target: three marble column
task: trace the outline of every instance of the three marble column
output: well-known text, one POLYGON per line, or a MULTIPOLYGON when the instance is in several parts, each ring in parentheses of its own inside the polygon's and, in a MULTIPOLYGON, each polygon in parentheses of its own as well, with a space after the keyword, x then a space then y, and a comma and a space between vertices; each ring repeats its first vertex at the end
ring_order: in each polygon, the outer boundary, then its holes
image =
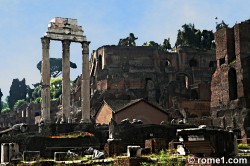
MULTIPOLYGON (((50 39, 46 37, 41 38, 42 42, 42 91, 41 98, 42 96, 41 111, 41 119, 46 123, 51 123, 50 112, 50 68, 49 55, 50 39)), ((70 46, 71 40, 62 40, 62 50, 63 54, 62 63, 62 75, 63 79, 62 86, 62 118, 61 123, 71 123, 70 110, 71 109, 70 104, 70 66, 70 46)), ((82 74, 81 97, 82 116, 81 123, 90 123, 90 94, 89 63, 89 41, 84 41, 80 44, 82 44, 82 74)))

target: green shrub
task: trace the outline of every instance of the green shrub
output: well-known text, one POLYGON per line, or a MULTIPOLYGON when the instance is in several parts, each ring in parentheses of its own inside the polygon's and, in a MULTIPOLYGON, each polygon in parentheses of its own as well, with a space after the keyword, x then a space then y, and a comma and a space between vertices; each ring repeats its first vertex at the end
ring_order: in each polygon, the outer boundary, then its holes
POLYGON ((241 144, 243 143, 239 144, 238 143, 238 148, 241 149, 250 149, 250 146, 246 144, 241 144))
POLYGON ((32 103, 37 104, 41 103, 42 99, 43 98, 39 97, 37 98, 33 101, 32 102, 32 103))
POLYGON ((14 105, 14 109, 15 109, 26 103, 26 101, 22 99, 23 100, 18 100, 14 105))
POLYGON ((1 110, 2 113, 10 111, 10 107, 9 109, 8 107, 1 110))

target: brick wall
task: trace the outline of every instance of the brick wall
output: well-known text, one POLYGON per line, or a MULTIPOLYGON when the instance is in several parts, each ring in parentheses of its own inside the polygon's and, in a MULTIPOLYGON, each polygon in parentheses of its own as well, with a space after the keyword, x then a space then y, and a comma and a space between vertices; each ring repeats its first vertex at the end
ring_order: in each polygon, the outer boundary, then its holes
POLYGON ((105 102, 104 104, 99 111, 96 117, 95 123, 96 121, 96 123, 105 124, 109 124, 110 120, 112 117, 112 110, 105 102))
POLYGON ((131 121, 134 119, 138 119, 143 121, 143 124, 159 124, 163 121, 168 121, 168 115, 155 108, 148 104, 142 101, 141 101, 127 108, 116 113, 114 118, 117 123, 119 123, 124 119, 129 118, 130 122, 131 121))

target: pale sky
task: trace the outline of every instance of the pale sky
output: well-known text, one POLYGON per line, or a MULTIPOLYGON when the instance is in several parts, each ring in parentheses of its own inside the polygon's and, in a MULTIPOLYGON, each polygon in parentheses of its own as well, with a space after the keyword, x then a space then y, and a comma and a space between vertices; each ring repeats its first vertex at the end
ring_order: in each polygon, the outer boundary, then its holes
MULTIPOLYGON (((52 18, 57 17, 73 18, 78 20, 78 24, 83 27, 87 40, 91 41, 90 48, 90 53, 103 45, 110 45, 117 44, 120 38, 126 38, 132 31, 138 39, 136 42, 138 46, 142 45, 144 42, 151 41, 162 43, 164 39, 170 37, 172 47, 176 41, 177 31, 184 23, 193 23, 197 29, 206 29, 215 31, 215 17, 218 17, 218 22, 224 20, 231 28, 235 23, 239 23, 250 18, 250 0, 0 0, 0 86, 4 96, 3 101, 8 94, 13 79, 18 78, 19 80, 26 79, 26 83, 33 88, 32 84, 40 82, 41 76, 35 65, 41 60, 42 52, 41 38, 47 30, 47 25, 52 18)), ((73 43, 71 46, 71 61, 77 64, 78 69, 71 69, 71 79, 74 80, 77 76, 81 74, 81 48, 80 44, 73 43)), ((50 57, 62 57, 61 42, 52 41, 50 47, 50 57)))

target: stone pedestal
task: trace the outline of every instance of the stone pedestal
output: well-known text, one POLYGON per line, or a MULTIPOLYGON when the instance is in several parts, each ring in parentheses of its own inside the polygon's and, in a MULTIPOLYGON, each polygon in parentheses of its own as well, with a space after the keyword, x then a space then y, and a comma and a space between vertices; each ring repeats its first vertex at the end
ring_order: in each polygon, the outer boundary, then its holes
POLYGON ((30 161, 35 161, 39 159, 40 159, 40 151, 24 151, 23 154, 23 159, 25 162, 30 161))
POLYGON ((125 149, 124 145, 121 140, 115 140, 111 141, 105 144, 104 149, 104 150, 105 157, 110 157, 117 156, 123 153, 125 153, 126 150, 125 149))
POLYGON ((162 149, 165 150, 166 148, 166 140, 162 138, 154 138, 146 140, 145 141, 145 148, 149 148, 151 151, 151 153, 159 153, 162 149))
POLYGON ((141 150, 142 150, 140 146, 127 146, 127 156, 130 157, 141 157, 141 150))
POLYGON ((12 158, 13 160, 16 159, 16 156, 19 152, 19 145, 16 143, 2 143, 1 146, 1 163, 3 163, 10 162, 12 158))

